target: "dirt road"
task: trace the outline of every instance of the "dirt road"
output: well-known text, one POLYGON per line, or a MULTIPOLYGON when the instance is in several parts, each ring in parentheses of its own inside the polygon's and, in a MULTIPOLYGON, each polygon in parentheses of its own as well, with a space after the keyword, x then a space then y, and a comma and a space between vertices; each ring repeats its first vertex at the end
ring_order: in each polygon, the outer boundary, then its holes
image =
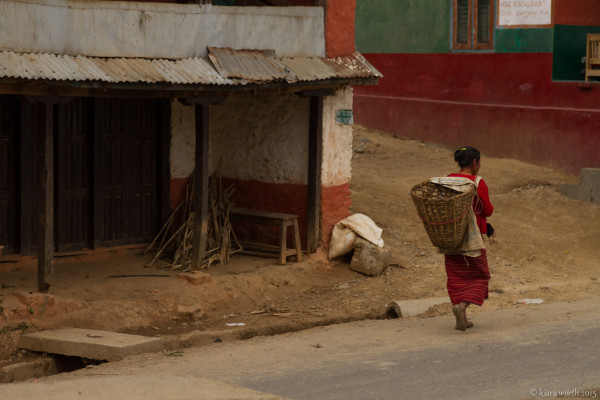
MULTIPOLYGON (((0 264, 0 359, 14 357, 19 332, 63 326, 84 327, 150 335, 169 335, 189 330, 232 329, 227 323, 243 323, 246 337, 300 329, 310 326, 379 317, 391 300, 446 296, 443 259, 430 244, 409 196, 411 186, 433 176, 445 175, 456 170, 450 149, 387 135, 356 127, 352 187, 353 212, 367 214, 383 229, 386 247, 393 252, 395 265, 381 276, 372 278, 350 271, 344 262, 328 262, 322 251, 301 262, 278 266, 273 259, 239 257, 226 267, 217 266, 192 277, 169 271, 143 268, 148 258, 139 255, 140 249, 113 249, 90 256, 75 256, 57 260, 50 294, 35 294, 35 259, 0 264), (109 277, 124 275, 167 275, 163 277, 109 277)), ((600 206, 569 199, 555 191, 559 182, 576 182, 576 177, 512 160, 488 158, 483 154, 481 174, 488 184, 495 211, 490 220, 497 232, 497 242, 488 249, 491 274, 491 295, 482 310, 516 307, 514 301, 523 298, 541 298, 548 302, 600 297, 600 206)), ((429 310, 424 316, 450 314, 449 303, 429 310)))

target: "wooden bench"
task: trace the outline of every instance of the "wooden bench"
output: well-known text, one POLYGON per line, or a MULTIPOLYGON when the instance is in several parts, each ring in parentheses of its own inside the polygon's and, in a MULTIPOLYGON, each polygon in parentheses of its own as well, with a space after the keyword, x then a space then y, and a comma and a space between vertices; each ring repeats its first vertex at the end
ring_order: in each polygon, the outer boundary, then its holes
POLYGON ((298 262, 302 261, 302 253, 298 223, 298 215, 259 211, 236 207, 230 208, 230 219, 239 221, 265 225, 276 226, 279 228, 279 246, 274 246, 262 243, 240 242, 244 248, 243 253, 255 255, 267 255, 272 256, 274 253, 278 255, 279 264, 285 264, 288 256, 295 255, 298 262), (295 249, 287 249, 287 233, 288 227, 293 227, 295 249), (254 251, 250 249, 256 249, 259 251, 254 251))
POLYGON ((585 73, 585 80, 590 81, 592 76, 596 77, 600 77, 600 33, 596 34, 588 33, 587 38, 586 66, 585 73))

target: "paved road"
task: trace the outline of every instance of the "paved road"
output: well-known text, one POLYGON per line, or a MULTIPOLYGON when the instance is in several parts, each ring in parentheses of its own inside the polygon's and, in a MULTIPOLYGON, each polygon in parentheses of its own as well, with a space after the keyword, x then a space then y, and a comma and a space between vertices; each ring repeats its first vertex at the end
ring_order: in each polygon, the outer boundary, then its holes
POLYGON ((600 300, 522 306, 516 309, 479 313, 473 316, 475 328, 462 332, 453 330, 453 317, 447 316, 423 319, 356 322, 271 337, 261 337, 241 342, 221 343, 205 347, 185 350, 182 357, 168 357, 164 355, 146 355, 85 370, 57 379, 72 379, 92 375, 130 375, 134 382, 137 374, 183 375, 212 378, 297 400, 356 399, 525 399, 541 390, 544 395, 556 390, 581 390, 600 387, 600 300))

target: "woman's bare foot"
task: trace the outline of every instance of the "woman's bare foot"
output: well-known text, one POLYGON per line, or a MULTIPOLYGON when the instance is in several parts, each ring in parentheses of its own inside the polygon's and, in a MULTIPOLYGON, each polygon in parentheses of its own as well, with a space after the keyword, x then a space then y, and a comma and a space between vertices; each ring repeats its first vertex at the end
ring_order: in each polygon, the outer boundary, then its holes
POLYGON ((456 324, 455 329, 459 330, 464 331, 466 330, 467 326, 466 316, 464 303, 460 303, 453 306, 452 309, 456 319, 456 324))
POLYGON ((452 307, 453 308, 453 312, 457 318, 455 329, 460 330, 466 330, 467 328, 471 328, 475 325, 472 322, 467 319, 466 312, 466 308, 468 307, 469 303, 462 302, 452 307), (462 325, 459 320, 457 313, 461 313, 464 320, 464 328, 466 329, 461 329, 462 325), (455 308, 456 306, 456 310, 455 312, 455 308))

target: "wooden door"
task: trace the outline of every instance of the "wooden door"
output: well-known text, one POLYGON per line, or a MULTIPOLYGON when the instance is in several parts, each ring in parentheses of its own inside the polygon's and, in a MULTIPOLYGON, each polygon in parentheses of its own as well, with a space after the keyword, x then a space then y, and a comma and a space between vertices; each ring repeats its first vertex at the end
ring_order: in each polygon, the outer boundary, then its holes
POLYGON ((37 244, 38 230, 39 223, 37 218, 38 212, 38 184, 39 180, 38 173, 38 155, 39 141, 43 136, 45 132, 45 107, 40 104, 35 104, 25 101, 21 101, 21 148, 20 152, 21 184, 21 219, 20 223, 21 239, 21 254, 26 255, 31 255, 35 254, 37 244))
POLYGON ((18 188, 18 156, 17 156, 19 133, 19 101, 13 96, 8 96, 2 95, 0 98, 0 246, 4 246, 3 254, 17 252, 19 247, 19 242, 18 229, 19 225, 18 188))
POLYGON ((90 192, 91 170, 91 147, 93 127, 90 123, 92 115, 92 110, 90 99, 76 98, 66 104, 59 104, 56 108, 56 125, 57 149, 55 183, 56 202, 55 209, 55 239, 58 251, 66 251, 87 249, 91 247, 91 209, 90 192))
POLYGON ((158 183, 159 179, 158 146, 160 127, 160 102, 152 99, 95 99, 95 154, 94 169, 95 197, 94 239, 96 246, 112 246, 121 244, 142 243, 151 240, 158 226, 159 209, 158 204, 158 183))

